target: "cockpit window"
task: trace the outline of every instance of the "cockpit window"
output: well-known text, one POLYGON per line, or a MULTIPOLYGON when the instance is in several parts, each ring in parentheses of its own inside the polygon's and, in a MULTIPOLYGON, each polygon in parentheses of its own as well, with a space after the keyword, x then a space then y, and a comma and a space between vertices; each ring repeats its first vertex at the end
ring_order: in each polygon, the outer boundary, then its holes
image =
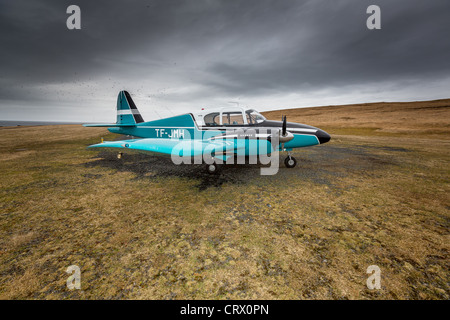
POLYGON ((255 110, 251 109, 246 111, 247 121, 250 124, 255 124, 260 123, 266 120, 267 119, 258 112, 255 110))
POLYGON ((243 125, 244 123, 243 117, 241 112, 226 112, 222 113, 222 124, 225 125, 243 125))
POLYGON ((204 116, 204 122, 205 126, 216 126, 220 125, 220 120, 219 115, 221 115, 217 112, 213 112, 215 113, 210 113, 204 116))
POLYGON ((267 119, 255 110, 249 109, 244 112, 238 111, 232 111, 214 112, 207 114, 203 117, 203 122, 205 126, 234 126, 241 126, 247 124, 257 124, 262 122, 267 119))

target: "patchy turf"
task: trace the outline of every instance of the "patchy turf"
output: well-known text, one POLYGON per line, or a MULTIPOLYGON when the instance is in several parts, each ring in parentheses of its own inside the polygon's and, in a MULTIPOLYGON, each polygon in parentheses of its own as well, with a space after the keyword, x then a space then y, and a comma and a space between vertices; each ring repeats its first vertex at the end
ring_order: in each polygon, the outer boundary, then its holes
MULTIPOLYGON (((0 164, 2 175, 0 197, 0 298, 7 299, 125 299, 408 299, 449 299, 449 180, 450 140, 439 131, 417 137, 403 122, 404 133, 378 134, 340 123, 334 124, 348 133, 335 133, 326 127, 326 118, 323 122, 299 121, 328 129, 333 139, 325 145, 295 150, 298 167, 289 170, 282 165, 276 176, 260 176, 258 167, 246 165, 226 167, 218 177, 205 174, 203 166, 174 166, 168 158, 128 153, 120 161, 106 151, 87 151, 85 147, 103 138, 114 139, 105 129, 64 126, 0 128, 0 164), (77 264, 81 269, 81 290, 70 291, 66 287, 66 268, 77 264), (368 290, 366 268, 375 264, 381 268, 381 290, 368 290)), ((321 112, 316 108, 299 112, 321 112)), ((358 124, 358 116, 348 112, 354 119, 358 124)))

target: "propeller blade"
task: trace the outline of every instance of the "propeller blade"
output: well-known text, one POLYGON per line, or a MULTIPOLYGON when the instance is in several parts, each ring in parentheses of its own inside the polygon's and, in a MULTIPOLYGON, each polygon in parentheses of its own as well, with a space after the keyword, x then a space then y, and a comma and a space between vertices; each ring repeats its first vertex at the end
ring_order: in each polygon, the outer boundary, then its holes
POLYGON ((282 132, 282 135, 285 136, 287 131, 287 127, 286 116, 283 116, 282 132))

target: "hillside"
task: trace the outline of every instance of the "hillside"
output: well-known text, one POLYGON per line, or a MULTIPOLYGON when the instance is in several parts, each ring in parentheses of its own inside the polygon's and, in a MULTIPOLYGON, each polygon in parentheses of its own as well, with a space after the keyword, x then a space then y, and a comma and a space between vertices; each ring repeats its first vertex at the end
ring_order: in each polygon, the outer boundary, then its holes
POLYGON ((407 135, 412 134, 418 137, 435 137, 441 139, 450 139, 450 99, 427 101, 413 102, 388 102, 370 103, 335 106, 329 106, 281 110, 265 112, 263 114, 270 119, 281 119, 281 115, 286 115, 289 121, 309 124, 323 128, 337 134, 358 134, 369 133, 373 135, 407 135))

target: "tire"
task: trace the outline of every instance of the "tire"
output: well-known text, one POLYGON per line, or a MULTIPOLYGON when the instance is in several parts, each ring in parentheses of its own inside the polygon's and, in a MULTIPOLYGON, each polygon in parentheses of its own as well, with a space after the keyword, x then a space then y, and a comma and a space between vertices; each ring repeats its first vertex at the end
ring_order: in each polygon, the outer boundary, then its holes
POLYGON ((217 174, 219 171, 219 166, 215 163, 211 164, 207 164, 206 166, 206 169, 209 174, 217 174))
POLYGON ((295 158, 291 156, 291 157, 288 156, 284 161, 286 167, 289 168, 294 168, 296 166, 297 162, 295 158))

